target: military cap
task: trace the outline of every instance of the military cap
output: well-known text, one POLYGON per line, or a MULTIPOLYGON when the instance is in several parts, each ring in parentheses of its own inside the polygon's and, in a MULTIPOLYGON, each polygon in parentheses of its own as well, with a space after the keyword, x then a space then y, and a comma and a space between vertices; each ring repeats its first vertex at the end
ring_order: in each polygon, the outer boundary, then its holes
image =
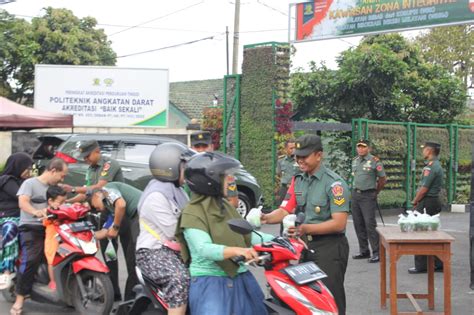
POLYGON ((297 139, 295 143, 295 147, 296 149, 294 154, 297 156, 307 156, 313 152, 323 151, 322 143, 320 137, 316 135, 303 135, 297 139))
POLYGON ((358 146, 364 146, 366 147, 370 145, 370 141, 367 139, 362 138, 358 140, 357 145, 358 146))
POLYGON ((207 131, 199 131, 191 134, 191 145, 194 146, 199 144, 210 145, 211 143, 211 133, 207 131))
POLYGON ((424 143, 421 147, 422 148, 427 147, 431 147, 436 149, 440 149, 441 147, 441 145, 440 144, 435 142, 428 141, 424 143))
POLYGON ((85 141, 81 142, 78 149, 79 153, 78 157, 82 159, 86 158, 89 155, 97 148, 100 146, 96 140, 87 140, 85 141))

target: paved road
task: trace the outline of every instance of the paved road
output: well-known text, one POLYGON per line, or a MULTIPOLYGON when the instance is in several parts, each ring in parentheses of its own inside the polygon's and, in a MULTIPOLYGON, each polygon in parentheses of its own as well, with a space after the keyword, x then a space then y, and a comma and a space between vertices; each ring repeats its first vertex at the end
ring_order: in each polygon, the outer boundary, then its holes
MULTIPOLYGON (((442 213, 442 228, 456 238, 453 248, 452 267, 453 271, 452 280, 452 315, 472 315, 474 308, 474 291, 469 289, 470 274, 468 253, 469 249, 469 214, 449 213, 442 213)), ((349 315, 389 314, 389 310, 380 310, 379 283, 379 265, 350 259, 346 276, 347 310, 349 315)), ((398 275, 399 291, 423 292, 427 290, 427 282, 426 275, 409 275, 406 271, 413 264, 413 257, 406 256, 400 259, 398 265, 398 275)), ((78 314, 70 309, 28 301, 24 308, 24 314, 30 315, 63 314, 78 314)), ((435 273, 435 311, 442 311, 443 303, 443 282, 441 273, 435 273)), ((351 220, 348 225, 347 232, 351 250, 351 254, 357 252, 357 241, 351 220)), ((6 302, 0 296, 0 314, 8 314, 10 304, 6 302)), ((415 311, 407 301, 399 301, 399 311, 415 311)), ((251 268, 264 289, 263 270, 251 268)), ((264 233, 277 233, 277 226, 268 226, 263 228, 264 233)), ((386 224, 395 224, 398 218, 394 215, 385 217, 386 224)), ((420 306, 427 311, 427 303, 420 300, 420 306)), ((123 256, 119 258, 122 263, 120 267, 124 267, 123 256)), ((121 278, 122 289, 125 279, 121 278)))

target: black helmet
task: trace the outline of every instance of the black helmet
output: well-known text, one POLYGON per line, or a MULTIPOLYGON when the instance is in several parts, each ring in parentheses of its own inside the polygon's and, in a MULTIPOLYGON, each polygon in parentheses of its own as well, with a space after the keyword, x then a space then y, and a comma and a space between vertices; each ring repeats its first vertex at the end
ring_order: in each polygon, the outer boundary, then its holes
POLYGON ((149 164, 150 170, 155 179, 165 182, 173 182, 177 183, 179 181, 180 173, 180 165, 196 153, 183 144, 171 142, 167 142, 157 146, 149 157, 149 164))
POLYGON ((204 152, 196 155, 190 159, 186 165, 185 172, 185 179, 187 184, 191 191, 202 195, 213 196, 223 196, 223 181, 224 175, 228 174, 237 169, 242 167, 239 161, 229 156, 219 152, 204 152))

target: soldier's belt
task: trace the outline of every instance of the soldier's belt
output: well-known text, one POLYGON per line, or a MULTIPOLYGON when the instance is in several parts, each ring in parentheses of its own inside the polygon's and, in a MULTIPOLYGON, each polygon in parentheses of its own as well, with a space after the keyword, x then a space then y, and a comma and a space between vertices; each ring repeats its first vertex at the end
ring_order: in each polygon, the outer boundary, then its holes
POLYGON ((332 234, 311 235, 305 235, 305 239, 307 242, 311 242, 320 241, 324 239, 336 238, 340 238, 345 236, 345 234, 343 233, 334 233, 332 234))
POLYGON ((354 189, 354 191, 361 194, 366 193, 371 193, 376 191, 376 189, 370 189, 366 190, 354 189))

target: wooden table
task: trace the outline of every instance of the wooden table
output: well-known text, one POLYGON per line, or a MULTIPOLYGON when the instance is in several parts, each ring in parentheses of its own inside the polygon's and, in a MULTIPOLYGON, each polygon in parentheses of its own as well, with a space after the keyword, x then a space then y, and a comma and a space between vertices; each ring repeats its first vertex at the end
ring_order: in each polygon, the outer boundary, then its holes
MULTIPOLYGON (((451 315, 451 244, 455 239, 450 235, 442 231, 405 232, 401 232, 399 226, 392 226, 388 227, 378 227, 377 230, 380 236, 380 280, 381 308, 386 310, 386 300, 390 297, 390 314, 393 315, 397 314, 401 315, 440 314, 451 315), (444 264, 444 312, 439 313, 433 312, 423 312, 417 303, 415 299, 427 299, 429 310, 434 310, 434 256, 428 256, 428 293, 424 294, 407 292, 408 293, 397 293, 397 261, 403 255, 433 255, 438 257, 444 264), (416 309, 416 312, 397 312, 397 299, 408 298, 416 309), (386 280, 386 250, 389 254, 390 294, 387 293, 386 280)), ((418 277, 413 280, 417 281, 418 277)))

